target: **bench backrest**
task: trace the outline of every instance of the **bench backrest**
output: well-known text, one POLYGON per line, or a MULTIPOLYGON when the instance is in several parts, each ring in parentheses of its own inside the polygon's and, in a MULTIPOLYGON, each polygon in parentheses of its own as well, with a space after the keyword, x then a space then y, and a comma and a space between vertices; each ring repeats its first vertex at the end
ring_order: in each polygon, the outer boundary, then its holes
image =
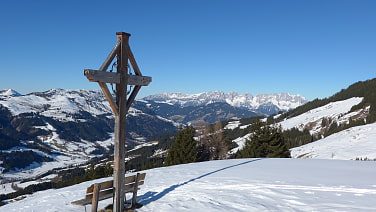
MULTIPOLYGON (((107 198, 112 197, 114 191, 113 184, 113 180, 109 180, 111 181, 101 182, 103 183, 94 184, 87 188, 85 199, 92 199, 93 197, 95 185, 100 185, 98 186, 99 192, 99 200, 102 200, 107 198)), ((130 177, 125 177, 124 182, 124 192, 126 193, 133 192, 133 189, 135 185, 135 183, 137 183, 137 187, 144 184, 146 173, 139 174, 139 172, 137 175, 129 176, 130 177)))

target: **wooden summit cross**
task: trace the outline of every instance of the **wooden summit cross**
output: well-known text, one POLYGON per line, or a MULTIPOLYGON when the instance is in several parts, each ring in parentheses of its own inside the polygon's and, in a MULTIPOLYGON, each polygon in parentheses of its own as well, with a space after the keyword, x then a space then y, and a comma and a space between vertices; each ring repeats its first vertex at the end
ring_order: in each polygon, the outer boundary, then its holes
POLYGON ((131 34, 123 32, 116 32, 118 41, 102 65, 99 70, 85 69, 83 74, 92 82, 98 82, 115 115, 115 127, 114 132, 115 136, 114 153, 114 186, 115 190, 114 197, 113 212, 122 212, 124 207, 125 198, 124 187, 125 165, 125 153, 126 131, 126 116, 128 111, 138 92, 142 86, 146 86, 151 82, 152 78, 150 77, 142 76, 141 72, 136 62, 129 45, 129 38, 131 34), (117 55, 117 68, 116 72, 107 72, 108 68, 117 55), (116 84, 115 97, 115 100, 108 88, 106 83, 116 84), (133 90, 127 99, 127 85, 134 85, 133 90), (128 61, 129 61, 135 73, 135 75, 128 74, 128 61))

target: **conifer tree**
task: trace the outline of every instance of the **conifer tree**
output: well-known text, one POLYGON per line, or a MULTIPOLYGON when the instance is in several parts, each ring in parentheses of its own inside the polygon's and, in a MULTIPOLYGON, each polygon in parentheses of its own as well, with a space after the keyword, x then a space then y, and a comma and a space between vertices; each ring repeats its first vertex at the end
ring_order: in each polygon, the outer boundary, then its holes
POLYGON ((290 153, 286 146, 282 130, 279 126, 278 128, 270 128, 272 129, 271 136, 272 134, 270 141, 268 142, 269 146, 269 151, 267 155, 267 157, 278 158, 286 158, 290 157, 290 153))
POLYGON ((194 139, 195 129, 192 127, 188 127, 190 128, 183 129, 179 131, 177 135, 176 140, 168 151, 168 154, 166 158, 165 165, 169 166, 172 165, 182 164, 187 163, 196 162, 197 158, 197 143, 194 139))
POLYGON ((280 128, 274 127, 267 125, 262 122, 258 121, 251 126, 252 133, 250 139, 246 141, 244 148, 240 151, 238 157, 245 158, 245 157, 249 158, 260 157, 270 157, 279 158, 290 157, 290 153, 286 146, 282 132, 280 128))

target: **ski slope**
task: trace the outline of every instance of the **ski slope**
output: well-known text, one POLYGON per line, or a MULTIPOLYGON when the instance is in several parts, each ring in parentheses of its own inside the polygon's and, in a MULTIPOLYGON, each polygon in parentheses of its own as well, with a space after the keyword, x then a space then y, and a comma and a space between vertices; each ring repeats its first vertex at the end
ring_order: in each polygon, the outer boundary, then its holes
MULTIPOLYGON (((376 211, 376 162, 366 161, 324 160, 314 159, 236 159, 230 160, 203 162, 146 170, 146 183, 142 186, 138 196, 138 202, 144 206, 136 211, 142 212, 161 211, 173 212, 180 211, 199 211, 212 212, 222 211, 226 212, 233 211, 241 212, 264 211, 318 211, 322 212, 347 211, 361 212, 366 211, 376 211)), ((80 212, 85 210, 82 206, 71 205, 69 202, 83 198, 87 186, 93 183, 108 180, 109 178, 83 183, 73 186, 60 189, 41 191, 22 200, 0 207, 0 211, 49 211, 75 211, 80 212)), ((111 200, 100 201, 99 208, 103 208, 109 204, 111 200)), ((90 205, 86 209, 90 211, 90 205)))

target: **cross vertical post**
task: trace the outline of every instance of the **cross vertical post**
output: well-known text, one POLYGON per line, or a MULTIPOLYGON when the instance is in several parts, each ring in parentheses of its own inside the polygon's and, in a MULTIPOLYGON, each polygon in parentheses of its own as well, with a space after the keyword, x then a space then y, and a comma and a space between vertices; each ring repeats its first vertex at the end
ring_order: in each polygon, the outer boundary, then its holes
POLYGON ((114 134, 115 138, 114 145, 114 197, 113 212, 123 212, 125 200, 124 186, 125 172, 125 162, 126 126, 126 119, 127 113, 138 92, 142 86, 147 86, 152 81, 152 77, 143 76, 137 64, 129 45, 129 40, 130 34, 123 32, 116 32, 118 41, 102 65, 99 70, 85 69, 83 74, 92 82, 98 82, 115 116, 115 123, 114 134), (117 68, 116 72, 106 72, 107 69, 117 55, 117 68), (109 90, 106 83, 116 84, 115 95, 115 99, 109 90), (133 85, 135 86, 128 99, 127 98, 128 93, 127 88, 128 85, 133 85), (128 71, 129 66, 131 66, 136 74, 130 75, 128 71), (128 63, 129 60, 130 65, 128 63))
POLYGON ((118 106, 119 114, 115 116, 115 131, 114 129, 115 137, 114 160, 114 185, 115 189, 113 211, 116 212, 122 212, 125 199, 124 188, 125 166, 125 152, 126 130, 126 119, 127 109, 126 111, 127 100, 128 62, 128 49, 127 47, 130 34, 121 32, 120 33, 116 33, 118 38, 118 42, 120 42, 120 50, 118 53, 117 72, 120 76, 120 83, 116 85, 116 103, 118 106))

